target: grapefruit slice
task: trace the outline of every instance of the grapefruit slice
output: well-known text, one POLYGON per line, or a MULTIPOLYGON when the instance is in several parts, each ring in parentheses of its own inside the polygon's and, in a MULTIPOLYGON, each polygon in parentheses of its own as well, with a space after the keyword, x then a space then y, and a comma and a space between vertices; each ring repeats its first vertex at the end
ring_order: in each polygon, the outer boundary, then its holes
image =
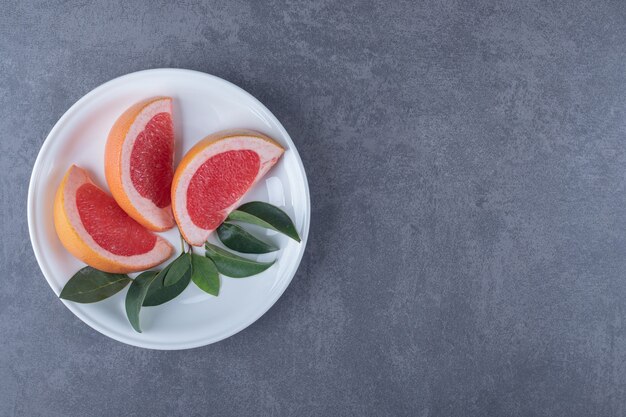
POLYGON ((64 247, 78 259, 95 268, 106 272, 117 273, 125 273, 147 269, 159 264, 169 258, 173 252, 173 248, 168 242, 149 231, 126 214, 110 195, 94 184, 85 170, 73 165, 66 173, 57 191, 54 204, 54 222, 57 233, 64 247))
POLYGON ((172 99, 167 97, 156 97, 137 103, 126 110, 116 121, 109 134, 105 151, 105 172, 107 182, 116 201, 128 215, 150 230, 159 231, 170 229, 175 224, 171 210, 170 194, 174 160, 174 136, 172 118, 172 99))
POLYGON ((238 204, 247 191, 262 178, 283 154, 284 149, 272 139, 258 132, 249 130, 233 130, 219 132, 209 136, 199 142, 184 156, 175 173, 172 185, 172 206, 175 219, 184 238, 190 245, 199 246, 204 244, 211 232, 215 230, 238 204))

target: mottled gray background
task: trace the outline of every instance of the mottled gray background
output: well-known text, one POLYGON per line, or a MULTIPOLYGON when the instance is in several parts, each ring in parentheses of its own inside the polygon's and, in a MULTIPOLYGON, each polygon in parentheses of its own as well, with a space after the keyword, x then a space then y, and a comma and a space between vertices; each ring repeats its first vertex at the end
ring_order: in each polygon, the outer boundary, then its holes
POLYGON ((0 287, 0 416, 353 416, 622 416, 626 414, 626 2, 616 2, 326 1, 183 1, 171 6, 162 2, 41 2, 0 0, 0 192, 2 277, 0 287), (155 67, 183 67, 211 73, 240 85, 264 102, 286 126, 302 155, 310 180, 313 213, 309 246, 300 269, 284 296, 262 319, 238 335, 214 345, 187 351, 163 352, 138 349, 107 339, 79 321, 55 298, 35 262, 27 233, 26 204, 29 175, 42 141, 58 118, 80 97, 103 82, 128 72, 155 67))

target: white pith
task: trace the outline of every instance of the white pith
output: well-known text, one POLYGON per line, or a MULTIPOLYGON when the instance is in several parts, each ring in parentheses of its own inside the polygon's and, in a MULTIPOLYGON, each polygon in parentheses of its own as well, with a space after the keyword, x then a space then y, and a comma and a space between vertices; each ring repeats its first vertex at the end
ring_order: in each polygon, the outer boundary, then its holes
POLYGON ((130 163, 132 151, 137 137, 145 128, 147 123, 156 115, 163 112, 171 114, 172 110, 172 104, 170 98, 165 98, 156 101, 146 106, 136 118, 129 130, 124 141, 121 154, 121 160, 122 174, 121 179, 123 188, 130 201, 139 213, 152 224, 160 228, 172 227, 173 223, 173 216, 171 210, 171 205, 161 208, 155 205, 151 200, 140 195, 132 182, 130 171, 130 163))
POLYGON ((76 232, 81 240, 86 243, 89 247, 100 255, 112 261, 134 268, 144 266, 151 266, 161 262, 169 256, 171 252, 171 247, 168 242, 158 236, 154 246, 151 251, 143 254, 128 256, 123 256, 114 254, 103 248, 96 242, 86 230, 81 220, 76 203, 76 193, 79 187, 87 183, 94 184, 87 174, 79 167, 72 167, 65 186, 63 196, 63 203, 66 216, 72 227, 76 232))
MULTIPOLYGON (((173 197, 175 201, 176 215, 179 227, 183 232, 188 243, 195 246, 202 246, 213 230, 202 229, 193 223, 187 211, 187 192, 191 179, 200 166, 207 160, 213 156, 231 150, 250 150, 255 152, 259 155, 260 163, 260 168, 258 173, 250 187, 251 188, 268 172, 282 154, 283 149, 263 139, 253 136, 239 135, 220 140, 206 148, 189 163, 176 182, 173 197)), ((243 197, 243 194, 236 202, 224 210, 226 215, 236 208, 243 197)))

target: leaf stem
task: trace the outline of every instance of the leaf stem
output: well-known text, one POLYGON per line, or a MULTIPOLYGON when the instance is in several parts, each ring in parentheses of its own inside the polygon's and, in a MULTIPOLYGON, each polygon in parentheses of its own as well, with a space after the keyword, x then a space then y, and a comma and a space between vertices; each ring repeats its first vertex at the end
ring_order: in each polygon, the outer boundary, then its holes
POLYGON ((185 250, 184 243, 184 238, 183 240, 182 234, 179 233, 181 244, 181 250, 184 254, 185 250))

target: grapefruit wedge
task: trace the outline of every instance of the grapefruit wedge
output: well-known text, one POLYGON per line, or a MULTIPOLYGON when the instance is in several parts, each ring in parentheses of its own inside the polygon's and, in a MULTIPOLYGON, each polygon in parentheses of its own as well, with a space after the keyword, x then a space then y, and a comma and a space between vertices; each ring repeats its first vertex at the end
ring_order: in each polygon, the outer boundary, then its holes
POLYGON ((106 179, 113 196, 122 209, 131 217, 150 230, 159 231, 170 229, 175 224, 171 210, 170 194, 174 160, 174 136, 172 118, 172 99, 167 97, 156 97, 137 103, 126 110, 116 121, 109 134, 105 151, 105 169, 106 179))
POLYGON ((173 213, 182 235, 189 244, 196 246, 202 246, 212 231, 216 229, 236 207, 246 192, 264 176, 283 154, 284 149, 270 137, 255 131, 247 130, 232 130, 219 132, 209 136, 197 143, 183 158, 174 174, 171 195, 173 213))
POLYGON ((169 258, 173 252, 173 248, 168 242, 149 231, 126 214, 110 195, 94 184, 85 170, 73 165, 66 173, 57 191, 54 204, 54 222, 57 233, 64 247, 78 259, 95 268, 106 272, 117 273, 125 273, 147 269, 159 264, 169 258))

